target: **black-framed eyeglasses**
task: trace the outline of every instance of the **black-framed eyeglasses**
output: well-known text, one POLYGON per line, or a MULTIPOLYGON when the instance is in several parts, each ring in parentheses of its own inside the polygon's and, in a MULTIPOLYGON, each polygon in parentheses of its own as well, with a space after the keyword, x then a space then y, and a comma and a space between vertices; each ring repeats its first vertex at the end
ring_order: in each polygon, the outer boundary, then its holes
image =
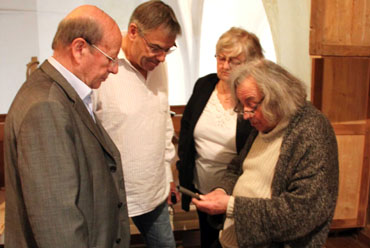
POLYGON ((264 99, 264 96, 261 100, 252 106, 246 106, 252 110, 244 110, 245 107, 240 103, 236 105, 234 109, 232 110, 236 113, 241 116, 244 116, 245 113, 252 115, 254 115, 258 107, 260 106, 264 99))
POLYGON ((215 56, 218 62, 222 64, 224 64, 226 62, 228 63, 230 67, 235 67, 240 65, 244 62, 242 61, 241 61, 235 57, 227 57, 222 55, 218 55, 216 54, 215 56))
POLYGON ((177 47, 176 42, 172 47, 165 49, 160 46, 156 44, 150 43, 145 37, 140 30, 138 32, 140 36, 141 37, 142 37, 150 51, 152 53, 156 55, 162 54, 163 53, 167 55, 171 53, 176 50, 177 47))
POLYGON ((114 66, 118 64, 118 58, 115 59, 110 56, 103 51, 95 45, 93 44, 89 41, 85 39, 86 43, 90 45, 90 46, 94 48, 102 54, 108 59, 110 64, 108 64, 114 66))

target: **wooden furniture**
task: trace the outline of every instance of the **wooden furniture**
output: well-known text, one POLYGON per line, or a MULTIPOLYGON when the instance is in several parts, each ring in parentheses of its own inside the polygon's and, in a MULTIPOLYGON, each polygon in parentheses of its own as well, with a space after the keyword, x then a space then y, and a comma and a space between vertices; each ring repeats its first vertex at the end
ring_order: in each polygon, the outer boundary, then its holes
POLYGON ((35 57, 31 57, 31 61, 25 66, 27 66, 26 75, 27 80, 28 78, 37 68, 39 64, 39 62, 36 56, 35 57))
MULTIPOLYGON (((174 231, 194 230, 198 230, 199 226, 197 214, 195 206, 193 205, 190 206, 190 211, 186 212, 181 209, 181 200, 174 206, 173 223, 173 227, 174 231)), ((174 126, 174 132, 175 132, 173 141, 175 145, 176 149, 177 149, 178 140, 180 132, 182 114, 184 110, 185 106, 183 105, 176 106, 171 106, 171 111, 175 112, 175 115, 171 118, 174 126)), ((175 164, 178 159, 177 154, 172 166, 172 170, 175 184, 179 185, 178 172, 175 164)))
POLYGON ((6 115, 2 114, 0 114, 0 188, 5 186, 4 177, 4 154, 3 150, 4 132, 4 127, 5 119, 6 115))
POLYGON ((337 137, 339 154, 340 178, 339 195, 334 218, 331 229, 364 227, 368 224, 366 217, 369 195, 370 161, 370 72, 370 5, 368 0, 311 0, 311 9, 310 52, 312 56, 312 82, 311 99, 314 105, 324 113, 332 123, 337 137))

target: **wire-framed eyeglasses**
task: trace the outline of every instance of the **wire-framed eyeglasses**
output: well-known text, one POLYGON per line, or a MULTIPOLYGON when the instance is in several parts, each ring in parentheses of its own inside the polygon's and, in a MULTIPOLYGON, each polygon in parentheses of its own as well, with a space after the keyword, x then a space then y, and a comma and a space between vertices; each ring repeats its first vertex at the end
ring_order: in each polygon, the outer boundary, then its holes
POLYGON ((143 33, 139 30, 138 34, 139 32, 140 37, 142 37, 150 51, 152 53, 156 55, 158 55, 164 53, 166 55, 170 54, 171 53, 176 50, 177 46, 176 43, 171 47, 166 49, 156 44, 150 43, 145 37, 143 33))
POLYGON ((235 67, 240 65, 244 62, 235 57, 227 57, 222 55, 218 55, 216 54, 215 56, 218 62, 219 63, 224 64, 226 61, 230 67, 235 67))
POLYGON ((233 110, 236 113, 241 116, 244 116, 247 112, 247 114, 254 115, 258 107, 260 106, 264 99, 264 96, 260 101, 256 103, 252 106, 251 104, 247 104, 247 106, 243 106, 241 103, 237 104, 233 110), (249 108, 251 110, 245 110, 245 107, 249 108))
POLYGON ((85 39, 85 40, 87 43, 88 44, 95 49, 105 56, 109 61, 110 64, 108 65, 114 66, 118 64, 118 58, 115 58, 115 59, 110 56, 103 51, 95 45, 93 44, 89 41, 85 39))

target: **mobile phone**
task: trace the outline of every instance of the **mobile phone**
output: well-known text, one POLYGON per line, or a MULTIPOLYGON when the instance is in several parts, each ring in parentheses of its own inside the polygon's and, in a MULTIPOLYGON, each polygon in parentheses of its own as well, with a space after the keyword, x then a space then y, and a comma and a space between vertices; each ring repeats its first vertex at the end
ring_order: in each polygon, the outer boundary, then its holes
POLYGON ((176 204, 177 202, 176 194, 173 192, 171 192, 171 200, 172 204, 176 204))
POLYGON ((199 194, 191 191, 190 190, 185 188, 181 186, 177 186, 178 191, 189 196, 193 198, 196 198, 197 200, 201 200, 199 194))

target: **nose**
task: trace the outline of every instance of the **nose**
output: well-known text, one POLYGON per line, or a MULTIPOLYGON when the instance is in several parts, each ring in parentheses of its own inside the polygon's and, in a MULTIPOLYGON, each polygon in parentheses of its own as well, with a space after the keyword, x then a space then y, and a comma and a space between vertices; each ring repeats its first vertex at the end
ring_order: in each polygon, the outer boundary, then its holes
POLYGON ((163 51, 164 52, 162 52, 157 55, 156 54, 156 59, 161 62, 164 62, 167 54, 163 51))
POLYGON ((243 115, 243 119, 246 120, 250 119, 253 115, 252 113, 248 112, 244 112, 243 115))
POLYGON ((246 120, 247 120, 253 117, 254 116, 254 112, 251 112, 249 108, 249 110, 245 110, 249 107, 244 106, 243 111, 244 109, 243 115, 243 119, 246 120))
POLYGON ((110 73, 117 74, 118 72, 118 63, 110 63, 109 66, 108 70, 110 73))
POLYGON ((228 60, 225 60, 222 65, 225 69, 230 69, 230 65, 228 60))

